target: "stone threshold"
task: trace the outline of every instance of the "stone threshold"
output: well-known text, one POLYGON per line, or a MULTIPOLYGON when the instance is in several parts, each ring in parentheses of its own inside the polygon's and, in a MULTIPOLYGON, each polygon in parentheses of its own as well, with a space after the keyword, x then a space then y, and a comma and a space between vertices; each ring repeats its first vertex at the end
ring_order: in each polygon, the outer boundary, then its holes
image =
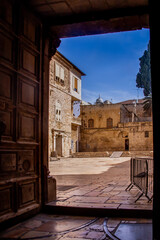
POLYGON ((67 215, 76 216, 85 216, 104 217, 112 217, 131 218, 143 218, 152 219, 153 215, 153 210, 147 209, 134 209, 128 208, 118 209, 108 208, 98 207, 98 208, 94 206, 95 207, 89 207, 65 206, 61 206, 59 205, 57 206, 50 203, 49 203, 45 205, 43 209, 43 212, 49 214, 67 215))

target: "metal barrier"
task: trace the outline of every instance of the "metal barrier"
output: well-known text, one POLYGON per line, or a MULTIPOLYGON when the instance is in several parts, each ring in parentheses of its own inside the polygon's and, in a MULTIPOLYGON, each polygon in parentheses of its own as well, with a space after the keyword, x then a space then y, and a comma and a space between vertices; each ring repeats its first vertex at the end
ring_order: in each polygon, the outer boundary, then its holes
POLYGON ((135 201, 136 203, 144 194, 148 200, 149 201, 151 201, 153 197, 153 159, 151 158, 140 158, 134 157, 136 158, 131 158, 130 165, 130 179, 131 183, 129 185, 126 189, 126 191, 129 190, 129 191, 131 190, 133 186, 135 186, 139 189, 141 193, 135 201))

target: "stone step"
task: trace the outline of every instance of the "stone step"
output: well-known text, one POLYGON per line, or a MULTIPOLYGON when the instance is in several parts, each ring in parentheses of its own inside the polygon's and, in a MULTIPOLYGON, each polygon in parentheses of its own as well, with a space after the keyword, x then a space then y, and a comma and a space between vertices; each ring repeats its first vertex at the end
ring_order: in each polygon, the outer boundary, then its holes
POLYGON ((124 151, 122 155, 124 157, 143 157, 141 156, 153 157, 153 151, 124 151))
POLYGON ((123 153, 123 151, 114 151, 111 155, 110 157, 113 158, 117 158, 121 157, 121 156, 123 153))
POLYGON ((105 151, 107 152, 77 152, 72 154, 72 157, 77 158, 84 158, 99 157, 109 157, 110 156, 112 152, 105 151))

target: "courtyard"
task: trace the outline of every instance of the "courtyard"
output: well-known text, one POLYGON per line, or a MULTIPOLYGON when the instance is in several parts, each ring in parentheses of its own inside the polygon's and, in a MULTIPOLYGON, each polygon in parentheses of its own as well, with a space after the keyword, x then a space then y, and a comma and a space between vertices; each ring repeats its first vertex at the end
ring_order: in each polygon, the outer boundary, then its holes
POLYGON ((93 158, 61 158, 56 161, 50 161, 50 175, 54 176, 56 180, 57 190, 57 197, 56 201, 49 203, 54 206, 65 206, 93 208, 122 209, 137 209, 152 210, 152 204, 144 195, 136 202, 135 201, 140 194, 139 188, 133 187, 130 191, 126 191, 127 186, 130 184, 130 157, 120 157, 116 158, 108 157, 95 157, 93 158))

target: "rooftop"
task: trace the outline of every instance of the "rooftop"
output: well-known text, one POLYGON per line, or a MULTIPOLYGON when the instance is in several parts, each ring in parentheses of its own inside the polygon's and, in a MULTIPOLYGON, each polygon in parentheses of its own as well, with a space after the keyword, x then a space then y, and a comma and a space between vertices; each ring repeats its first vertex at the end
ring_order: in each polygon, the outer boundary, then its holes
POLYGON ((71 65, 72 65, 73 68, 77 71, 83 76, 86 76, 86 74, 82 72, 79 68, 70 61, 61 53, 60 53, 57 49, 56 54, 60 56, 71 65))

